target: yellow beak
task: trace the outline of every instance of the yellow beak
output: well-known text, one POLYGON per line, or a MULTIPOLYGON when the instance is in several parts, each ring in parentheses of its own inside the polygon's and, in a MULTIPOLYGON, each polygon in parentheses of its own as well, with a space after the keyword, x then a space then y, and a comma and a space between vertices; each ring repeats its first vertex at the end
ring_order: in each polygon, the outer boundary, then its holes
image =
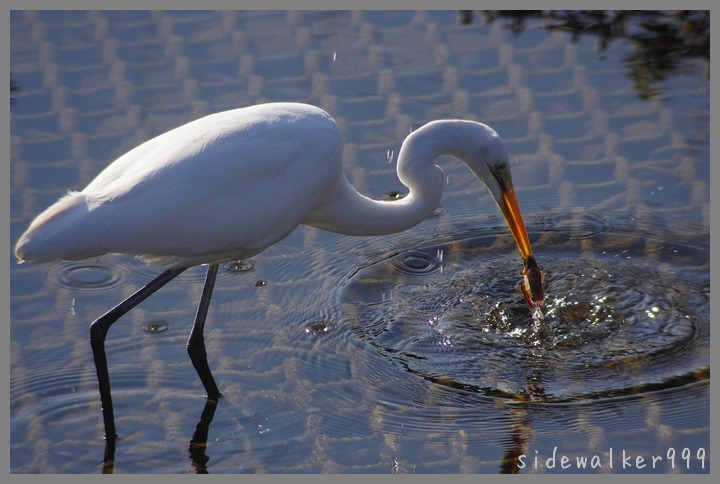
POLYGON ((500 208, 511 232, 515 240, 522 257, 526 261, 532 257, 532 250, 531 246, 524 223, 514 189, 512 185, 506 185, 502 191, 502 203, 500 208))

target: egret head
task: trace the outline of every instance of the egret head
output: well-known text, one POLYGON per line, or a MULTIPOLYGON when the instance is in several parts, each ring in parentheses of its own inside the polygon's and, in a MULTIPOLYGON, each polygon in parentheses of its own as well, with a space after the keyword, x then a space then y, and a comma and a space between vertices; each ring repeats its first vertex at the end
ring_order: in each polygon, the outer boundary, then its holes
POLYGON ((544 299, 544 292, 542 287, 543 275, 535 260, 514 189, 508 158, 503 142, 494 130, 485 125, 478 123, 477 146, 470 151, 463 153, 461 158, 489 190, 503 215, 524 260, 523 280, 521 286, 527 301, 533 307, 540 307, 544 299))
POLYGON ((532 250, 516 196, 512 180, 508 157, 504 144, 498 134, 488 126, 480 123, 473 123, 474 137, 474 143, 459 156, 468 166, 478 179, 487 187, 500 209, 515 240, 522 257, 526 261, 532 257, 532 250))

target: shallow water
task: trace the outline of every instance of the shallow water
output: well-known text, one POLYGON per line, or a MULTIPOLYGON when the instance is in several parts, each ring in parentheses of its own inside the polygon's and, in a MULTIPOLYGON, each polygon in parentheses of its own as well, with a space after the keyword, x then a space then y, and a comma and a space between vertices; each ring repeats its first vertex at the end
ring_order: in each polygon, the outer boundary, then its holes
MULTIPOLYGON (((510 154, 515 186, 536 257, 546 276, 543 320, 533 319, 518 288, 523 264, 505 225, 485 189, 458 163, 440 159, 449 179, 443 203, 434 216, 408 232, 386 237, 344 237, 303 227, 250 261, 220 268, 205 335, 210 363, 223 395, 215 409, 206 406, 202 387, 183 349, 206 274, 203 267, 190 269, 114 325, 106 343, 119 437, 113 471, 120 473, 287 473, 709 472, 709 429, 709 85, 700 60, 680 53, 662 79, 646 81, 639 40, 613 39, 600 51, 598 37, 548 29, 551 20, 525 19, 525 31, 513 33, 510 18, 459 25, 456 12, 239 12, 231 15, 214 12, 13 12, 11 19, 11 69, 17 90, 11 114, 11 238, 13 243, 35 215, 70 188, 81 189, 112 159, 150 136, 210 112, 270 100, 297 100, 321 105, 338 118, 347 141, 345 166, 350 180, 363 192, 377 198, 404 192, 393 172, 400 141, 412 128, 439 117, 472 117, 488 123, 502 135, 510 154), (646 458, 647 467, 623 466, 623 453, 646 458), (207 446, 190 444, 207 426, 207 446), (596 459, 598 468, 576 464, 581 458, 596 459), (560 455, 572 458, 571 468, 560 468, 560 455), (555 448, 559 465, 548 466, 555 448)), ((127 257, 108 256, 86 261, 11 266, 10 466, 13 473, 94 473, 102 471, 103 431, 94 367, 87 336, 88 323, 161 272, 127 257)), ((640 18, 629 21, 628 33, 642 33, 640 18)))
POLYGON ((497 242, 502 236, 490 235, 410 249, 357 271, 343 290, 342 301, 351 307, 351 320, 361 323, 354 328, 363 344, 370 344, 396 367, 432 382, 493 397, 519 401, 560 402, 596 400, 675 387, 709 376, 710 293, 707 275, 708 247, 696 247, 641 234, 605 232, 578 236, 578 226, 564 231, 556 224, 550 233, 534 232, 536 251, 543 253, 546 295, 540 318, 535 317, 518 293, 518 262, 515 253, 499 253, 497 242))

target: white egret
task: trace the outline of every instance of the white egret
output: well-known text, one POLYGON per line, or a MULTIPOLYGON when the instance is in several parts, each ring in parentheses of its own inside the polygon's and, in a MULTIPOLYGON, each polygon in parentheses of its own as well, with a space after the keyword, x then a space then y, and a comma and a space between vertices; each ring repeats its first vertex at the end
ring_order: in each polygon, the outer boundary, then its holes
MULTIPOLYGON (((445 181, 443 170, 433 162, 441 155, 450 155, 463 161, 487 187, 504 216, 525 263, 525 271, 537 269, 514 190, 505 146, 496 132, 482 123, 462 120, 442 120, 430 122, 410 134, 403 143, 397 161, 397 176, 410 191, 402 200, 374 201, 353 189, 343 171, 343 141, 339 127, 330 115, 315 106, 293 103, 270 103, 212 114, 155 137, 123 155, 107 167, 82 192, 71 191, 37 217, 17 242, 15 253, 19 260, 37 263, 56 260, 76 260, 109 253, 129 254, 167 269, 154 280, 91 324, 91 342, 97 370, 107 440, 114 440, 116 436, 104 342, 109 325, 190 266, 209 264, 205 285, 188 344, 188 353, 211 400, 221 395, 208 365, 202 334, 218 263, 248 258, 283 239, 300 224, 348 235, 383 235, 407 230, 431 215, 440 203, 445 181)), ((530 299, 540 302, 543 296, 538 277, 533 277, 530 299)))

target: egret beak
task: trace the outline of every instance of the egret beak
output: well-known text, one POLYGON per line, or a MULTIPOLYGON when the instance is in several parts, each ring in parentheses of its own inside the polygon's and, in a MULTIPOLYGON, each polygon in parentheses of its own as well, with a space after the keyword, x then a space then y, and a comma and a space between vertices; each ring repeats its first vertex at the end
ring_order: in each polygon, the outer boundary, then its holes
POLYGON ((527 261, 533 257, 532 250, 516 196, 512 184, 501 185, 501 202, 499 205, 502 213, 512 234, 524 261, 527 261))
POLYGON ((501 184, 501 203, 499 203, 500 208, 515 240, 524 262, 523 277, 521 284, 521 289, 527 301, 531 308, 542 306, 544 298, 544 291, 542 286, 544 277, 533 256, 531 246, 520 210, 512 183, 501 184))

